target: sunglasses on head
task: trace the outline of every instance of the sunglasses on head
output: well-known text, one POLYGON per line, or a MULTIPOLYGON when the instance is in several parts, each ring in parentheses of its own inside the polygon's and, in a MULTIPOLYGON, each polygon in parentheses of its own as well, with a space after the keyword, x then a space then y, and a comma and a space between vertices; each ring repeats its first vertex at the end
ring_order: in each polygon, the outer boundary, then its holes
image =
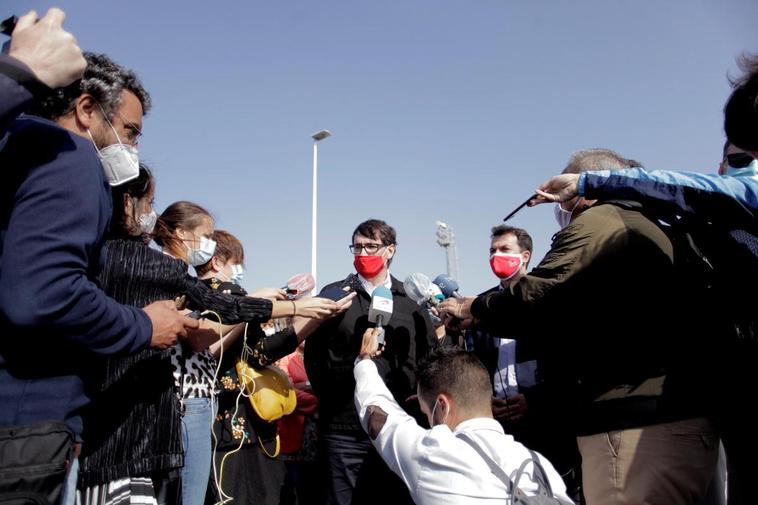
POLYGON ((745 168, 753 162, 755 158, 749 154, 744 152, 740 153, 729 154, 726 156, 728 165, 735 168, 745 168))

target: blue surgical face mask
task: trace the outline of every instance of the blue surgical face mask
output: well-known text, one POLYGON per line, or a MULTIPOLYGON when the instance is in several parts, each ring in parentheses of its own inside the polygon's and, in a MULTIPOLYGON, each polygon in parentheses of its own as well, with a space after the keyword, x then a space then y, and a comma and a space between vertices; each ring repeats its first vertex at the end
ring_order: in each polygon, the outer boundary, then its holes
POLYGON ((187 246, 188 252, 188 263, 194 267, 202 265, 208 262, 214 255, 217 242, 204 236, 200 240, 200 246, 198 249, 194 249, 187 246))
POLYGON ((231 271, 230 282, 239 285, 244 277, 244 269, 242 265, 238 264, 233 264, 235 265, 231 265, 231 271))
POLYGON ((750 164, 745 167, 737 168, 727 165, 726 169, 725 174, 729 176, 738 177, 751 176, 758 175, 758 160, 754 159, 750 164))

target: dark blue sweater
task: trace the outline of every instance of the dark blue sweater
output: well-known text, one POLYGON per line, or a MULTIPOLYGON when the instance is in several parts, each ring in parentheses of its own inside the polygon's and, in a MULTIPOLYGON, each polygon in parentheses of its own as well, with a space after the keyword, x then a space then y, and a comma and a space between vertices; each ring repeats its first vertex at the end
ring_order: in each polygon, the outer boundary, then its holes
MULTIPOLYGON (((147 347, 152 331, 150 320, 142 310, 119 304, 105 295, 93 281, 100 267, 103 239, 112 211, 110 190, 91 142, 46 120, 22 115, 10 124, 6 137, 0 144, 0 167, 4 180, 0 188, 0 426, 24 425, 46 420, 65 421, 77 435, 81 433, 80 409, 88 403, 86 383, 87 364, 94 353, 105 355, 129 354, 147 347)), ((13 95, 3 93, 5 87, 0 79, 0 111, 13 110, 13 104, 6 103, 13 95)))

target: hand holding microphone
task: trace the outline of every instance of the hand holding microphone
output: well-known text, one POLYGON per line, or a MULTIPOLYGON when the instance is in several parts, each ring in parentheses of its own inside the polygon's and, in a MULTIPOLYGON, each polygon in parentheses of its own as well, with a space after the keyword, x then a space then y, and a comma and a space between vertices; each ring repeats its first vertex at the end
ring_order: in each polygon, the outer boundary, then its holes
POLYGON ((315 286, 315 281, 310 273, 300 273, 289 278, 284 288, 262 288, 248 294, 248 296, 259 298, 265 298, 273 300, 297 300, 309 294, 315 286))
POLYGON ((359 354, 360 360, 369 359, 379 356, 383 350, 383 346, 379 346, 378 338, 379 334, 383 334, 384 330, 379 327, 374 328, 367 328, 363 335, 361 347, 359 354))
POLYGON ((473 318, 470 309, 472 304, 476 297, 464 297, 458 292, 459 286, 455 280, 444 274, 440 274, 434 279, 434 283, 438 286, 443 294, 446 298, 438 307, 441 317, 447 327, 457 330, 463 330, 471 324, 473 318))
POLYGON ((256 298, 264 298, 274 300, 286 300, 287 296, 286 292, 282 289, 276 288, 262 288, 248 294, 248 296, 256 298))
POLYGON ((308 295, 315 287, 315 281, 313 277, 310 273, 301 273, 293 276, 289 279, 283 289, 285 291, 287 299, 293 300, 301 298, 308 295))

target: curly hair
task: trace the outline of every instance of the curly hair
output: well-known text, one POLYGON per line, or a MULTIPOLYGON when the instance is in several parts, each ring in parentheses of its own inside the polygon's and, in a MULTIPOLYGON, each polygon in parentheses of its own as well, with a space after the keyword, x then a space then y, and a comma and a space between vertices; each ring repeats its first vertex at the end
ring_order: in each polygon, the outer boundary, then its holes
POLYGON ((126 90, 132 92, 139 100, 142 106, 143 114, 147 114, 152 105, 150 96, 134 72, 120 66, 104 54, 87 53, 83 53, 87 63, 83 77, 68 86, 52 90, 49 95, 39 100, 30 113, 52 120, 68 115, 74 110, 77 98, 85 93, 90 94, 98 102, 109 119, 113 118, 119 106, 122 91, 126 90))

